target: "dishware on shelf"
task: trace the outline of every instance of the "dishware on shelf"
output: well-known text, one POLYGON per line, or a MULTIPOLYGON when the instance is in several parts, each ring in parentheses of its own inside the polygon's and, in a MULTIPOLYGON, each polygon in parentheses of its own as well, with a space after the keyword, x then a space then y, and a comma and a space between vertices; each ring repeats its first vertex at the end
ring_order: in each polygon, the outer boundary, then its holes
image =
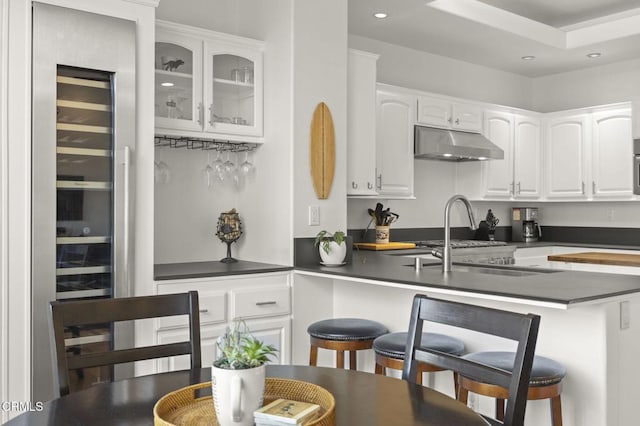
POLYGON ((231 80, 239 83, 244 81, 244 76, 243 69, 236 68, 231 70, 231 80))
POLYGON ((253 68, 249 67, 243 67, 242 70, 242 81, 246 84, 252 84, 254 79, 254 73, 253 68))

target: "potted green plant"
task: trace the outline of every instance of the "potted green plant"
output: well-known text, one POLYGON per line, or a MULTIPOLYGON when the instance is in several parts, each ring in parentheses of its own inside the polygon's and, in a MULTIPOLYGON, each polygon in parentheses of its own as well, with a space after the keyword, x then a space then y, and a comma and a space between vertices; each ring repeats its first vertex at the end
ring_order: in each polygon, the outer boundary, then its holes
POLYGON ((337 231, 332 234, 325 230, 321 230, 316 236, 315 241, 315 246, 318 247, 320 256, 324 265, 339 265, 344 263, 346 252, 345 233, 341 231, 337 231))
POLYGON ((244 321, 236 320, 217 341, 219 356, 214 362, 212 368, 212 393, 218 424, 222 426, 253 426, 254 422, 253 412, 262 406, 265 381, 265 365, 277 351, 276 347, 264 343, 251 335, 244 321))

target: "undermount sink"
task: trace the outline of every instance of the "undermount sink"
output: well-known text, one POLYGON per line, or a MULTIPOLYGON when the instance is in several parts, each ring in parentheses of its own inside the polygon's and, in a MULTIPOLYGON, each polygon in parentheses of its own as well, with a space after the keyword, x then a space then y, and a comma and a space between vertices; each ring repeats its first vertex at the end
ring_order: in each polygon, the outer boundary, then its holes
MULTIPOLYGON (((541 269, 535 269, 509 266, 505 265, 479 264, 459 264, 453 263, 452 272, 466 272, 497 275, 508 276, 524 276, 544 274, 559 272, 559 270, 541 269)), ((423 264, 422 269, 442 269, 442 264, 438 263, 429 263, 427 264, 423 264)), ((416 267, 413 263, 405 266, 416 267)))

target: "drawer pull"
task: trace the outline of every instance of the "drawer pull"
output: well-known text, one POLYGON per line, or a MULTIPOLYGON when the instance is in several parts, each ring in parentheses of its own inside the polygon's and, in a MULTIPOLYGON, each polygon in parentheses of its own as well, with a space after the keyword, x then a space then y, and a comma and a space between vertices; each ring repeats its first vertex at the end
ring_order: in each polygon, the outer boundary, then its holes
POLYGON ((270 305, 274 305, 278 302, 274 301, 267 301, 263 302, 256 302, 256 306, 263 306, 270 305))
POLYGON ((199 312, 202 313, 207 313, 210 311, 207 309, 200 309, 199 312))

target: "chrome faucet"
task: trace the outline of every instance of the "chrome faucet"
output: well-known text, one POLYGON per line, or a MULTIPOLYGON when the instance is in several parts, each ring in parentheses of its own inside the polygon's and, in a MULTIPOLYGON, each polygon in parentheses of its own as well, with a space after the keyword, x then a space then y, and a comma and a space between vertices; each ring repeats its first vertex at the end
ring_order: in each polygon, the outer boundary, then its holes
POLYGON ((476 221, 474 216, 472 207, 468 199, 462 195, 454 195, 446 203, 444 215, 444 246, 441 253, 434 250, 431 254, 442 259, 442 269, 443 273, 450 272, 452 269, 451 247, 450 230, 450 210, 453 203, 458 200, 462 201, 466 207, 470 223, 470 229, 474 230, 477 229, 476 221))

